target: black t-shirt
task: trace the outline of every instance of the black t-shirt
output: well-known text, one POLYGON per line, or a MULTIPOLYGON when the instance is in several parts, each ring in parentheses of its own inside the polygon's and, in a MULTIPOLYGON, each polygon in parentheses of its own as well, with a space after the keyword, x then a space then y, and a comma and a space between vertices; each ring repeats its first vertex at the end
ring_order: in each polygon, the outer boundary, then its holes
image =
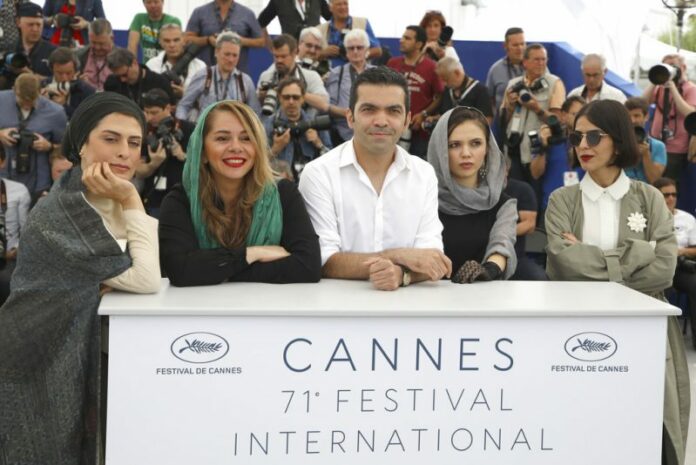
POLYGON ((170 82, 167 78, 158 73, 154 72, 143 66, 138 65, 144 73, 141 77, 135 84, 131 85, 121 82, 119 78, 113 74, 108 77, 104 84, 104 91, 111 91, 119 93, 134 101, 140 106, 142 95, 153 89, 161 89, 165 91, 169 97, 171 104, 175 102, 174 96, 170 82))
MULTIPOLYGON (((30 69, 35 73, 41 76, 47 77, 52 75, 52 71, 49 64, 49 55, 58 47, 45 40, 41 39, 38 43, 35 44, 28 55, 30 69)), ((20 36, 16 50, 18 52, 25 53, 20 36)))
MULTIPOLYGON (((487 88, 478 81, 468 92, 463 98, 456 99, 453 95, 452 89, 446 88, 442 95, 442 99, 438 111, 441 115, 447 111, 457 106, 466 106, 475 108, 482 112, 487 117, 493 117, 493 111, 490 97, 487 88)), ((473 81, 467 77, 464 84, 465 89, 462 93, 462 95, 473 81)))
MULTIPOLYGON (((535 193, 533 189, 528 183, 514 179, 509 178, 507 186, 504 191, 508 196, 517 200, 517 211, 531 211, 535 212, 538 210, 538 206, 535 193)), ((518 257, 524 256, 526 245, 526 236, 518 236, 516 241, 515 248, 518 257)))

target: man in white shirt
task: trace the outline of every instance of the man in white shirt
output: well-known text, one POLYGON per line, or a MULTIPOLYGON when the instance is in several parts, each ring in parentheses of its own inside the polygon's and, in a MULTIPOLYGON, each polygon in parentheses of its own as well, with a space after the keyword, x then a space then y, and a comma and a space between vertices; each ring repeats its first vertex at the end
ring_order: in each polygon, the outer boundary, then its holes
POLYGON ((606 61, 602 55, 596 54, 587 54, 582 61, 581 68, 583 76, 584 84, 571 90, 568 94, 568 97, 579 96, 583 97, 588 103, 595 100, 615 100, 621 103, 625 103, 626 97, 624 93, 620 90, 607 84, 604 80, 607 72, 606 61))
POLYGON ((428 279, 435 281, 451 274, 451 261, 443 254, 442 227, 438 217, 438 199, 437 178, 431 165, 395 145, 402 132, 410 124, 409 101, 406 79, 400 74, 386 67, 368 69, 359 75, 353 84, 347 120, 355 135, 352 139, 306 165, 299 186, 320 242, 324 278, 369 279, 378 290, 393 290, 411 283, 428 279))

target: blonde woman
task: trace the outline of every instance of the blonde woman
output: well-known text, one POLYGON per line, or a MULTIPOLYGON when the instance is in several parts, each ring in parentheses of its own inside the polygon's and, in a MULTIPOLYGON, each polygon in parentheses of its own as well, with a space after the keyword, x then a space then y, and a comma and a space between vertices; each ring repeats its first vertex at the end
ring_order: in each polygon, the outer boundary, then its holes
POLYGON ((321 266, 318 239, 299 193, 292 182, 285 180, 275 181, 269 159, 269 151, 263 126, 251 108, 237 101, 227 100, 210 105, 202 114, 190 140, 183 175, 183 185, 176 186, 162 202, 159 228, 160 234, 161 262, 164 271, 174 286, 210 285, 228 281, 247 281, 276 283, 315 282, 320 279, 321 266))

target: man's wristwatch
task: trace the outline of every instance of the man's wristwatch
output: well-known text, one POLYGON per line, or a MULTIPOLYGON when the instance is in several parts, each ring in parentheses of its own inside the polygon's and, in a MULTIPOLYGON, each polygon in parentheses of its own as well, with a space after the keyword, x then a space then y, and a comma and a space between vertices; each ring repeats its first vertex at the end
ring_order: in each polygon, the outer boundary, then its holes
POLYGON ((402 271, 402 280, 401 287, 405 287, 410 285, 411 281, 411 272, 407 267, 400 265, 399 266, 401 267, 402 271))

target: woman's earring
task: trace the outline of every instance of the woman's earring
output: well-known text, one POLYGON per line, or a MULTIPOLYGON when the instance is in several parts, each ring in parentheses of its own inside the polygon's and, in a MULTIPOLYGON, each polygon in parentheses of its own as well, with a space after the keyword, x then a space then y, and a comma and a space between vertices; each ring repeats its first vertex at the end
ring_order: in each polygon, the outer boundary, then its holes
POLYGON ((486 178, 487 174, 487 169, 484 165, 483 167, 479 169, 478 174, 480 179, 483 180, 486 178))

